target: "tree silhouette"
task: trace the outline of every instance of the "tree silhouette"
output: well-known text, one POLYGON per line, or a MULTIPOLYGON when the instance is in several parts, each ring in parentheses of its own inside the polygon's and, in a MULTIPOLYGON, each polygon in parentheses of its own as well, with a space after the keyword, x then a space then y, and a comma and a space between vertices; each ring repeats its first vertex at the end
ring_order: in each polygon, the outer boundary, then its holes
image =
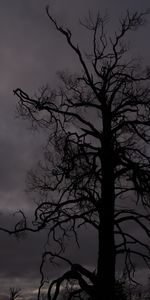
POLYGON ((36 232, 47 228, 49 245, 52 239, 57 245, 57 250, 53 251, 48 245, 43 255, 40 269, 41 273, 41 282, 39 293, 45 283, 44 266, 47 259, 51 262, 60 260, 68 265, 68 270, 58 278, 50 282, 48 290, 48 299, 56 300, 61 292, 62 287, 73 281, 75 283, 68 296, 69 300, 77 298, 84 299, 85 295, 90 299, 97 300, 101 298, 109 300, 115 300, 115 273, 118 256, 123 256, 125 269, 130 279, 134 280, 134 274, 137 257, 145 262, 149 267, 150 253, 150 247, 146 240, 150 235, 149 197, 150 193, 150 157, 149 153, 150 135, 150 91, 149 87, 150 73, 148 68, 143 69, 139 64, 137 59, 132 59, 129 54, 126 39, 128 33, 136 30, 144 23, 145 13, 127 13, 120 21, 119 29, 110 37, 106 31, 108 18, 99 15, 94 19, 90 13, 88 18, 81 22, 81 26, 90 33, 92 44, 90 52, 86 54, 73 40, 71 31, 58 23, 47 6, 47 14, 51 23, 59 33, 63 36, 79 62, 81 69, 78 73, 60 72, 58 75, 60 79, 60 85, 58 89, 42 88, 38 96, 32 97, 18 87, 13 93, 19 98, 18 110, 21 117, 31 120, 33 127, 43 128, 48 135, 48 140, 44 155, 44 160, 36 170, 32 170, 28 175, 28 187, 31 192, 36 193, 40 196, 35 212, 32 226, 28 225, 28 221, 25 215, 21 212, 23 218, 16 225, 14 232, 31 231, 36 232), (98 247, 97 252, 97 265, 93 267, 93 272, 80 264, 75 264, 65 257, 65 250, 66 240, 73 234, 78 245, 78 230, 84 230, 85 224, 97 232, 98 247), (127 230, 132 224, 135 230, 127 230), (140 231, 144 239, 138 235, 140 231))
POLYGON ((20 298, 20 293, 21 289, 18 289, 13 287, 12 289, 12 286, 9 290, 10 296, 10 300, 16 300, 19 296, 20 298))

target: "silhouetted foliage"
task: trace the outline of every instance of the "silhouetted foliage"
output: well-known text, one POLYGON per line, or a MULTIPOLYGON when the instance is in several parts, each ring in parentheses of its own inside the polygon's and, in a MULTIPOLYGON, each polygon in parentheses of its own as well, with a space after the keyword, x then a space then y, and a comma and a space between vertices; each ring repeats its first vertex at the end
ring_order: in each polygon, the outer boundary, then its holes
POLYGON ((10 299, 11 300, 16 300, 19 296, 20 298, 20 295, 21 289, 17 289, 17 288, 12 287, 9 289, 10 299))
POLYGON ((127 300, 129 299, 128 294, 127 287, 126 289, 125 283, 124 281, 116 280, 115 289, 115 300, 127 300))
MULTIPOLYGON (((150 235, 150 216, 149 212, 150 202, 150 157, 149 153, 150 135, 150 73, 149 68, 143 69, 136 59, 131 59, 126 42, 126 35, 130 32, 137 30, 144 22, 144 18, 147 13, 131 13, 127 11, 126 16, 120 20, 120 28, 110 37, 106 30, 108 19, 99 15, 94 19, 91 14, 80 25, 91 34, 92 47, 89 53, 85 53, 73 40, 71 31, 58 23, 47 7, 47 14, 52 25, 65 38, 67 43, 78 59, 81 69, 78 73, 72 74, 63 71, 58 74, 61 83, 58 89, 42 88, 39 96, 31 97, 18 87, 13 93, 19 98, 18 110, 21 117, 31 120, 33 127, 46 129, 48 136, 48 140, 43 161, 36 170, 32 170, 28 175, 28 188, 31 192, 40 195, 31 228, 26 217, 22 212, 23 219, 17 223, 14 232, 23 232, 24 230, 36 232, 47 228, 48 236, 47 250, 43 253, 41 268, 41 283, 38 296, 45 283, 44 266, 46 261, 54 262, 61 261, 70 267, 58 278, 50 282, 48 290, 48 299, 56 300, 61 292, 63 284, 74 281, 74 288, 68 295, 68 299, 82 298, 85 293, 91 299, 96 300, 101 298, 109 300, 118 299, 115 295, 115 270, 118 256, 123 256, 126 272, 130 280, 134 280, 136 258, 141 259, 149 266, 150 254, 150 248, 146 240, 150 235), (78 231, 83 229, 86 224, 97 232, 98 246, 97 252, 98 256, 97 265, 93 267, 93 271, 80 264, 75 264, 65 257, 65 250, 66 240, 73 234, 78 245, 78 231), (51 249, 51 238, 57 245, 56 250, 51 249), (128 230, 128 225, 133 226, 137 230, 128 230), (138 234, 139 230, 144 237, 143 241, 138 234)), ((124 293, 121 299, 126 299, 124 293)))

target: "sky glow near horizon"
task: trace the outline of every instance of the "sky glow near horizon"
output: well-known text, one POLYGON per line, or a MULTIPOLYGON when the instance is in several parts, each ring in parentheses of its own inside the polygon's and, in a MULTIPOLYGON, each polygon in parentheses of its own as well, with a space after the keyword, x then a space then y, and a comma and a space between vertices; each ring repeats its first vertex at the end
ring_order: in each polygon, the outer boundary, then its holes
MULTIPOLYGON (((56 72, 60 70, 67 69, 76 70, 77 66, 75 58, 63 39, 52 27, 45 13, 45 5, 50 4, 53 12, 56 17, 62 24, 65 23, 73 31, 75 39, 81 42, 83 38, 83 30, 79 30, 78 22, 79 18, 85 17, 90 8, 94 13, 98 10, 103 13, 107 12, 114 25, 117 20, 127 9, 140 11, 149 8, 149 0, 132 0, 120 1, 104 0, 100 1, 96 0, 58 0, 54 1, 42 0, 28 0, 24 1, 16 0, 11 1, 7 0, 2 0, 0 3, 0 37, 1 41, 0 52, 0 101, 1 105, 0 116, 0 205, 1 219, 4 224, 11 226, 12 219, 9 215, 18 208, 23 208, 30 214, 33 208, 32 200, 24 193, 26 172, 32 167, 34 167, 37 161, 41 156, 41 150, 43 143, 44 137, 32 132, 29 127, 28 122, 24 122, 20 119, 16 118, 16 99, 13 94, 13 89, 19 87, 33 95, 43 84, 48 83, 53 87, 56 81, 56 72)), ((31 289, 36 289, 39 282, 39 267, 42 250, 42 244, 43 238, 42 234, 28 237, 24 240, 18 241, 0 232, 1 241, 0 254, 0 299, 4 300, 9 293, 9 288, 12 286, 22 289, 26 296, 32 294, 31 289)), ((139 56, 143 56, 146 64, 150 64, 150 43, 148 36, 150 29, 150 16, 147 25, 132 36, 132 41, 134 46, 132 51, 139 56)), ((96 244, 93 232, 85 232, 82 236, 83 243, 81 253, 73 247, 70 249, 72 257, 77 257, 87 265, 92 265, 95 252, 96 244), (93 240, 93 247, 91 250, 87 237, 93 240), (86 247, 86 254, 83 252, 86 247)), ((58 274, 59 270, 54 271, 52 268, 52 277, 58 274)), ((141 267, 139 274, 145 274, 141 267)), ((84 42, 87 43, 86 36, 84 36, 84 42)))

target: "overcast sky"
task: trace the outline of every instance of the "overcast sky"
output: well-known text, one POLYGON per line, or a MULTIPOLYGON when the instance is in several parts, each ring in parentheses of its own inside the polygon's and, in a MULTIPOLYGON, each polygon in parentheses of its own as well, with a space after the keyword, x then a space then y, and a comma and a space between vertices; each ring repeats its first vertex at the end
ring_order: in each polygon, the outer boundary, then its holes
MULTIPOLYGON (((19 208, 22 208, 30 212, 31 202, 24 192, 26 172, 36 163, 35 158, 40 157, 43 138, 33 133, 29 130, 29 124, 22 121, 16 118, 16 99, 13 94, 13 89, 19 87, 32 94, 37 91, 39 87, 48 82, 52 87, 56 82, 55 72, 64 69, 76 69, 76 62, 74 57, 62 38, 52 27, 45 12, 45 5, 49 3, 53 12, 59 21, 71 27, 74 33, 75 38, 81 41, 83 37, 79 30, 78 23, 79 18, 85 17, 89 9, 95 12, 99 11, 103 13, 107 12, 112 18, 112 22, 113 26, 126 9, 137 10, 144 10, 150 7, 149 0, 83 0, 57 0, 53 1, 43 0, 0 0, 0 111, 0 211, 2 214, 1 219, 4 223, 8 223, 5 213, 9 214, 19 208)), ((33 294, 39 282, 39 268, 40 256, 42 249, 42 235, 38 236, 30 236, 23 241, 18 242, 4 234, 0 233, 1 246, 0 247, 0 294, 5 295, 8 291, 10 286, 21 287, 25 293, 33 294)), ((150 64, 150 41, 149 37, 150 27, 150 19, 149 23, 133 36, 133 42, 135 54, 144 57, 146 63, 150 64)), ((85 232, 85 243, 86 249, 89 249, 84 257, 85 264, 90 264, 90 257, 94 257, 94 251, 88 243, 87 235, 93 235, 94 234, 85 232)), ((82 252, 77 254, 83 260, 82 252)), ((77 255, 73 249, 72 255, 77 255)))

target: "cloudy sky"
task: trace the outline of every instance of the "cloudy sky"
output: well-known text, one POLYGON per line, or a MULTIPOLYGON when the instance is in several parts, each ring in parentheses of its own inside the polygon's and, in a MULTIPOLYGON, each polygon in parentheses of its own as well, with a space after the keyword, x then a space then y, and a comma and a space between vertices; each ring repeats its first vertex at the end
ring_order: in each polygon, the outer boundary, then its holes
MULTIPOLYGON (((31 201, 24 192, 26 171, 35 165, 36 161, 40 156, 43 139, 29 129, 29 124, 22 121, 16 117, 16 99, 13 94, 13 89, 19 87, 33 94, 44 84, 48 82, 51 86, 55 85, 56 77, 56 71, 64 69, 76 69, 76 62, 74 57, 62 38, 52 27, 45 12, 45 5, 50 4, 53 12, 59 21, 71 27, 74 33, 75 39, 81 41, 83 32, 79 32, 78 22, 79 18, 85 17, 90 9, 95 12, 99 11, 103 13, 107 12, 112 18, 112 25, 116 24, 117 19, 124 13, 126 9, 137 10, 144 10, 150 7, 149 0, 82 0, 57 0, 53 1, 43 0, 0 0, 0 204, 1 222, 11 226, 12 218, 6 217, 18 208, 22 208, 30 213, 31 201)), ((41 235, 30 236, 24 240, 19 242, 5 234, 0 233, 0 292, 1 296, 8 294, 9 286, 21 287, 24 293, 34 294, 39 282, 39 267, 43 236, 41 235)), ((150 16, 149 21, 146 27, 141 28, 139 32, 132 37, 133 41, 133 50, 136 55, 143 56, 146 64, 150 64, 150 41, 149 37, 150 29, 150 16)), ((94 257, 94 250, 91 249, 86 238, 89 233, 85 233, 85 239, 87 254, 84 258, 85 264, 89 263, 90 257, 94 257)), ((83 260, 82 252, 77 255, 83 260)))

